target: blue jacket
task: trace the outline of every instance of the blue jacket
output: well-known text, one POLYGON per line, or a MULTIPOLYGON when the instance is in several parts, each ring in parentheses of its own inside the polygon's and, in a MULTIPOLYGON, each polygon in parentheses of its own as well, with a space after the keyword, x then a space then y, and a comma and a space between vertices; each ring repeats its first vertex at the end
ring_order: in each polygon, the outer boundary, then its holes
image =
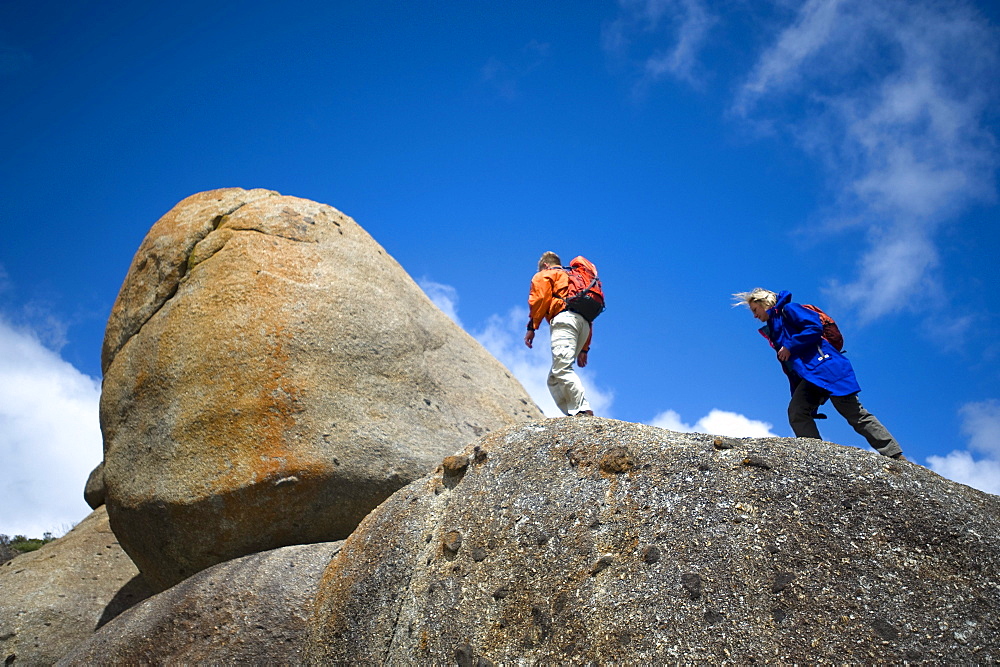
POLYGON ((782 362, 783 369, 788 377, 792 393, 802 378, 837 396, 845 396, 859 392, 860 388, 849 360, 822 337, 822 325, 818 314, 791 301, 791 292, 783 291, 778 294, 776 305, 767 311, 769 324, 761 330, 770 341, 776 351, 785 346, 791 355, 788 361, 782 362))

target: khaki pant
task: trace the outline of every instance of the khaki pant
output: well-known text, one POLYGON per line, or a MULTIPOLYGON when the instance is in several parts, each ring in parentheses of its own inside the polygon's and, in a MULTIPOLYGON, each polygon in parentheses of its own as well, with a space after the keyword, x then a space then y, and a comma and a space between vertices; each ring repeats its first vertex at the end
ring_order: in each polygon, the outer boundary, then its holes
POLYGON ((901 447, 879 420, 862 406, 856 393, 846 396, 830 396, 828 392, 803 379, 797 386, 788 407, 788 419, 796 437, 822 439, 813 416, 825 398, 829 397, 831 403, 855 431, 864 437, 873 448, 884 456, 893 456, 902 452, 901 447))
POLYGON ((547 380, 549 390, 556 404, 564 414, 574 415, 581 411, 591 409, 585 397, 582 382, 572 366, 587 340, 590 332, 590 325, 585 318, 574 312, 562 311, 550 321, 551 337, 552 364, 547 380))

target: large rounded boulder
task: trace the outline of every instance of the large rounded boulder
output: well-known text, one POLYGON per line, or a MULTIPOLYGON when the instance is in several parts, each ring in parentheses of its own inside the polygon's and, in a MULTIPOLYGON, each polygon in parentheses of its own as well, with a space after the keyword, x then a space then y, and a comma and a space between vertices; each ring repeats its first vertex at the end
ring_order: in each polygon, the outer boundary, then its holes
POLYGON ((124 548, 152 584, 162 590, 215 563, 278 546, 344 539, 370 510, 396 490, 427 472, 438 460, 492 430, 541 416, 537 408, 505 368, 431 303, 403 269, 353 220, 329 206, 264 190, 225 189, 202 193, 182 201, 154 225, 137 252, 109 319, 102 357, 105 372, 100 414, 104 437, 106 502, 112 525, 124 548))
POLYGON ((309 660, 320 664, 718 664, 870 663, 990 664, 1000 659, 1000 498, 946 480, 919 466, 816 440, 781 439, 731 440, 606 420, 565 418, 495 432, 442 464, 437 472, 401 490, 364 520, 323 574, 309 660))

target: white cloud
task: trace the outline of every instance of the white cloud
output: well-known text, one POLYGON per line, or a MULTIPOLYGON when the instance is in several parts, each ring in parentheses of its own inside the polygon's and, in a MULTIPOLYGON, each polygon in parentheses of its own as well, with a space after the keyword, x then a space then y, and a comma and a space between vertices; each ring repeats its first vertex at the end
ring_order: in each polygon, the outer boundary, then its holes
POLYGON ((0 480, 0 533, 39 537, 45 532, 61 533, 85 517, 90 511, 83 499, 84 486, 90 472, 102 459, 102 440, 98 422, 99 382, 83 374, 43 345, 31 331, 17 329, 0 318, 0 436, 0 456, 4 470, 0 480))
POLYGON ((520 84, 525 79, 537 68, 547 61, 551 45, 535 40, 531 40, 518 52, 510 54, 503 59, 492 57, 481 67, 480 72, 482 82, 492 87, 503 100, 512 101, 520 97, 520 84))
POLYGON ((917 229, 911 229, 909 233, 886 233, 887 239, 873 238, 867 251, 863 253, 859 262, 859 274, 851 284, 842 284, 838 281, 831 281, 827 292, 831 298, 841 298, 853 303, 860 311, 863 320, 871 320, 878 316, 902 310, 913 304, 920 304, 926 299, 933 300, 941 297, 942 289, 932 272, 939 266, 938 254, 931 238, 917 229), (910 302, 910 297, 916 294, 924 294, 924 299, 910 302))
POLYGON ((930 469, 944 477, 988 493, 1000 494, 1000 461, 992 459, 985 459, 975 460, 969 452, 956 450, 943 457, 934 455, 927 457, 930 469))
POLYGON ((829 43, 838 23, 842 23, 837 11, 842 2, 838 0, 810 0, 803 4, 793 25, 783 31, 773 45, 758 60, 736 98, 734 109, 739 115, 745 115, 761 97, 785 90, 800 79, 800 70, 803 64, 829 43))
POLYGON ((751 419, 737 413, 716 409, 712 409, 709 414, 697 421, 693 426, 683 422, 679 414, 673 410, 667 410, 655 416, 648 424, 654 426, 680 432, 693 432, 736 437, 778 437, 772 431, 773 425, 769 423, 751 419))
POLYGON ((454 287, 435 282, 423 277, 418 283, 419 286, 436 306, 441 310, 454 322, 461 327, 463 326, 458 315, 458 309, 459 297, 457 291, 454 287))
POLYGON ((969 437, 969 444, 972 449, 996 459, 1000 459, 1000 400, 989 400, 967 404, 961 408, 960 413, 963 418, 962 432, 969 437))
MULTIPOLYGON (((495 314, 490 317, 481 331, 471 333, 487 350, 510 370, 546 416, 555 417, 562 416, 547 388, 546 380, 551 360, 548 328, 544 326, 538 330, 531 349, 527 348, 523 342, 528 314, 527 308, 514 307, 504 314, 495 314)), ((612 391, 601 388, 596 381, 597 374, 589 368, 577 369, 585 388, 586 397, 597 416, 610 417, 614 395, 612 391)), ((591 354, 591 362, 600 349, 596 347, 591 354)))
POLYGON ((676 3, 678 26, 676 32, 676 42, 670 51, 655 54, 646 61, 645 71, 654 79, 660 79, 667 74, 689 83, 696 83, 695 71, 698 60, 699 51, 709 31, 715 22, 715 18, 709 14, 703 5, 696 0, 681 0, 676 3))
POLYGON ((631 50, 640 51, 642 82, 657 81, 669 76, 696 86, 700 83, 698 76, 699 54, 708 34, 717 21, 716 17, 709 12, 703 0, 620 0, 621 15, 603 28, 602 43, 605 51, 619 58, 627 58, 631 50), (633 44, 648 35, 664 37, 671 45, 666 49, 638 46, 633 49, 633 44))
MULTIPOLYGON (((800 7, 796 19, 759 58, 736 97, 732 108, 737 115, 785 127, 812 153, 824 161, 838 197, 840 216, 867 228, 867 250, 860 255, 857 275, 848 285, 832 285, 831 294, 844 296, 858 308, 863 319, 872 319, 901 308, 931 301, 917 295, 943 294, 935 236, 940 227, 972 203, 995 198, 994 174, 998 161, 996 138, 987 130, 984 117, 994 95, 998 50, 997 32, 967 4, 911 0, 809 0, 800 7)), ((843 225, 832 220, 827 232, 843 225)))
POLYGON ((944 456, 929 456, 927 460, 930 468, 945 477, 989 493, 1000 494, 1000 400, 988 400, 967 404, 960 409, 962 420, 962 432, 969 438, 969 449, 984 455, 977 459, 967 450, 955 450, 944 456))

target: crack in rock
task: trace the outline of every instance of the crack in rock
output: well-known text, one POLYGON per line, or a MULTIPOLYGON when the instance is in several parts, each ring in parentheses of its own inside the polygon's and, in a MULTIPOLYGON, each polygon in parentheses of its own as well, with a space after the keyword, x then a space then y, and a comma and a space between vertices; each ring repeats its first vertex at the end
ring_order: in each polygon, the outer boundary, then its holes
MULTIPOLYGON (((212 228, 203 234, 194 234, 191 240, 185 256, 174 267, 178 275, 168 291, 157 303, 153 303, 150 311, 142 320, 128 327, 131 331, 120 331, 120 339, 115 343, 113 351, 107 353, 107 358, 102 364, 102 371, 105 375, 116 357, 132 339, 140 334, 147 323, 153 319, 176 294, 181 282, 188 273, 191 256, 198 245, 217 228, 225 218, 231 215, 250 202, 242 201, 221 215, 216 215, 212 220, 212 228)), ((147 259, 143 258, 140 262, 140 266, 144 266, 147 259)))
POLYGON ((249 227, 222 226, 227 223, 232 215, 257 199, 250 199, 238 203, 222 213, 215 215, 211 222, 211 228, 203 233, 194 233, 189 240, 189 246, 185 257, 181 258, 166 274, 176 270, 176 278, 169 290, 152 308, 145 318, 133 325, 131 333, 124 333, 103 369, 105 373, 122 349, 135 337, 140 335, 145 325, 155 317, 176 295, 180 286, 188 276, 193 268, 207 260, 226 247, 235 232, 253 232, 298 243, 319 244, 318 240, 303 239, 278 233, 268 232, 249 227), (223 233, 229 230, 230 234, 214 242, 210 240, 215 232, 223 233))
POLYGON ((246 227, 226 227, 234 232, 244 231, 249 232, 255 232, 264 235, 300 243, 304 243, 319 244, 318 240, 301 239, 273 232, 269 232, 254 228, 246 227))

